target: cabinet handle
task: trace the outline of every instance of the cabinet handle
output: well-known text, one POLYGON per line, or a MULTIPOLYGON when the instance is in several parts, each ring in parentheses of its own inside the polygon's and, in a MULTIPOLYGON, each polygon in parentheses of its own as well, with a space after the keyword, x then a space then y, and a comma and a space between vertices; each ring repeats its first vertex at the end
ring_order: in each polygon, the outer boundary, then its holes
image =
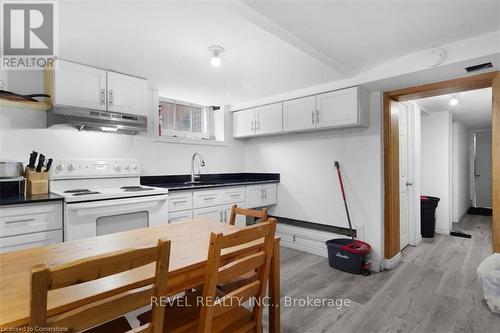
POLYGON ((239 194, 231 194, 230 197, 238 197, 241 195, 239 194))
POLYGON ((320 119, 319 114, 320 114, 319 110, 316 110, 316 123, 319 123, 320 121, 320 119))
POLYGON ((314 110, 311 112, 312 116, 312 125, 316 124, 315 123, 315 111, 314 110))
POLYGON ((5 221, 5 224, 9 224, 22 223, 34 221, 36 220, 34 218, 30 218, 28 219, 15 220, 9 221, 5 221))
POLYGON ((109 104, 110 106, 113 105, 114 102, 113 98, 114 96, 113 89, 110 89, 109 92, 109 104))
POLYGON ((100 91, 100 105, 105 105, 105 97, 106 95, 105 88, 102 88, 100 91))
POLYGON ((220 220, 219 220, 222 224, 223 220, 223 212, 221 209, 220 214, 220 220))
POLYGON ((254 130, 254 126, 255 128, 254 123, 255 122, 253 119, 251 122, 251 132, 255 131, 254 130))
POLYGON ((225 209, 224 214, 224 222, 227 223, 228 223, 227 218, 227 212, 225 209))
POLYGON ((175 205, 180 204, 187 203, 187 200, 183 200, 181 201, 173 201, 174 206, 175 205))
POLYGON ((267 199, 267 188, 264 188, 264 199, 267 199))
POLYGON ((208 201, 215 200, 215 197, 207 197, 203 198, 204 201, 208 201))
POLYGON ((260 120, 256 120, 256 130, 260 130, 260 120))

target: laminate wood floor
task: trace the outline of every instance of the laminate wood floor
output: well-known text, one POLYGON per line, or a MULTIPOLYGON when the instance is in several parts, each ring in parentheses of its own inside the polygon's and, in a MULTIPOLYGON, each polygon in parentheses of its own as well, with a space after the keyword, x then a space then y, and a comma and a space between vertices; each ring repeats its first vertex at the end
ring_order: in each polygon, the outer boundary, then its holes
POLYGON ((332 269, 325 258, 282 247, 281 266, 282 332, 426 332, 500 332, 500 316, 490 312, 482 296, 482 290, 476 275, 476 268, 491 252, 491 217, 467 215, 460 224, 460 230, 472 234, 472 239, 461 238, 437 234, 433 240, 425 240, 417 247, 408 247, 404 249, 402 262, 392 270, 366 276, 353 275, 332 269), (308 298, 350 299, 350 305, 339 308, 325 304, 321 306, 285 306, 293 300, 308 298))

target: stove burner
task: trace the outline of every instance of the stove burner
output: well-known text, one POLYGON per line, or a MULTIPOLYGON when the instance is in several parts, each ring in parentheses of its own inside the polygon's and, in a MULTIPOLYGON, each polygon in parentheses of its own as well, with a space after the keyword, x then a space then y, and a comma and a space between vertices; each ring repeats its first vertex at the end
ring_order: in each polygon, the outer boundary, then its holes
POLYGON ((67 190, 63 192, 65 193, 75 193, 88 192, 91 190, 87 189, 73 189, 71 190, 67 190))
POLYGON ((153 188, 144 187, 140 186, 126 186, 119 188, 122 189, 126 192, 135 192, 140 191, 153 190, 153 188))
POLYGON ((92 195, 90 194, 99 194, 102 192, 95 191, 85 190, 87 191, 76 192, 78 193, 73 193, 73 196, 92 195))

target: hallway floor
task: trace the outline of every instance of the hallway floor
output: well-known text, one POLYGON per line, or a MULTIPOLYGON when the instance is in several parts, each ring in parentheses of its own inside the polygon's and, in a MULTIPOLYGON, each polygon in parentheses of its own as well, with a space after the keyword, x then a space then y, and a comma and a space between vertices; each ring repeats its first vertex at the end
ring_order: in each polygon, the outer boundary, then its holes
POLYGON ((409 247, 404 250, 402 262, 393 270, 372 275, 368 277, 353 275, 332 269, 325 258, 282 247, 281 269, 282 279, 282 332, 479 332, 483 333, 498 332, 500 327, 500 316, 490 312, 482 296, 482 290, 476 275, 476 268, 483 259, 491 253, 491 217, 485 216, 467 215, 461 223, 461 230, 472 235, 471 239, 440 235, 436 235, 433 241, 424 241, 417 247, 409 247), (351 304, 338 309, 334 306, 307 307, 287 306, 286 301, 292 299, 305 299, 309 296, 314 298, 349 299, 351 304))

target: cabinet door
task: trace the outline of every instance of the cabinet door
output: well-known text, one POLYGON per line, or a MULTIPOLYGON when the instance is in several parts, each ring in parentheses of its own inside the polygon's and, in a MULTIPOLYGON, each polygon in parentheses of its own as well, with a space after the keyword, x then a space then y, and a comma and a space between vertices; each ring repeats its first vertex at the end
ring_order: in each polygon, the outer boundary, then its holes
POLYGON ((269 105, 256 108, 256 134, 262 134, 277 133, 282 132, 283 128, 283 107, 282 103, 278 103, 269 105))
MULTIPOLYGON (((222 211, 222 218, 223 216, 222 222, 228 224, 230 221, 231 214, 232 208, 233 205, 227 205, 221 207, 222 211)), ((242 215, 237 215, 236 217, 235 226, 239 227, 241 228, 246 226, 246 216, 242 215)), ((245 207, 244 203, 239 203, 236 205, 240 208, 245 208, 245 207)))
POLYGON ((315 124, 315 120, 316 102, 315 96, 311 96, 283 102, 283 131, 298 131, 303 130, 310 129, 314 128, 315 124))
POLYGON ((358 94, 357 87, 346 89, 318 95, 316 95, 318 112, 316 122, 318 128, 327 127, 334 127, 358 124, 359 120, 358 113, 358 94))
POLYGON ((112 72, 107 72, 108 104, 108 110, 116 112, 134 114, 147 116, 147 82, 146 80, 126 75, 112 72))
POLYGON ((14 251, 31 248, 38 247, 51 244, 61 243, 63 239, 62 238, 62 230, 55 230, 53 231, 48 231, 28 234, 8 237, 0 238, 0 253, 4 253, 14 251))
POLYGON ((99 69, 66 61, 60 60, 58 70, 55 70, 53 75, 53 104, 56 105, 95 109, 98 110, 106 110, 106 71, 99 69))
POLYGON ((246 189, 246 207, 249 208, 253 208, 262 206, 264 193, 262 185, 253 185, 251 186, 247 186, 246 189))
POLYGON ((267 185, 263 185, 264 198, 263 199, 263 206, 272 205, 276 204, 277 202, 277 184, 265 184, 267 185))
POLYGON ((249 109, 247 110, 239 111, 233 113, 233 137, 237 138, 240 137, 245 137, 254 135, 255 131, 254 132, 255 109, 249 109))
POLYGON ((195 209, 193 212, 193 217, 196 218, 202 218, 219 221, 219 222, 223 222, 223 211, 220 206, 216 206, 214 207, 195 209))
POLYGON ((184 211, 178 211, 171 213, 169 213, 169 223, 176 223, 181 222, 187 220, 189 220, 193 218, 193 211, 191 210, 188 210, 184 211))

